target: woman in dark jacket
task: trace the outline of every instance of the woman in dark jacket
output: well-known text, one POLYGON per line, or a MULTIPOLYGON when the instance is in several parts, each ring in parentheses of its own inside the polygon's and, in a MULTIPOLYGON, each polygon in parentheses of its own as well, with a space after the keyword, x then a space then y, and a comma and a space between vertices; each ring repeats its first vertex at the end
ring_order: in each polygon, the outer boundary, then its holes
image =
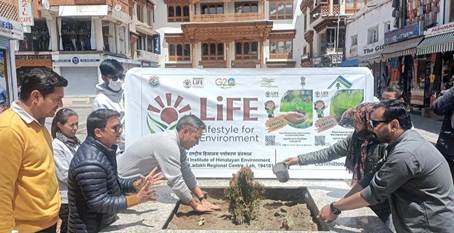
MULTIPOLYGON (((364 103, 355 108, 351 113, 353 119, 352 123, 355 129, 353 133, 346 138, 337 142, 330 147, 317 151, 300 155, 289 158, 285 161, 289 166, 294 165, 305 165, 328 162, 346 156, 345 167, 353 174, 352 181, 353 188, 344 196, 348 196, 361 190, 370 183, 376 171, 380 169, 385 159, 386 153, 386 145, 380 144, 374 140, 373 134, 370 130, 369 123, 369 116, 373 109, 374 103, 364 103)), ((384 202, 370 207, 379 217, 384 223, 388 222, 391 211, 388 202, 384 202)))
POLYGON ((436 145, 437 149, 441 152, 448 162, 454 181, 454 87, 452 87, 449 89, 433 103, 432 108, 434 112, 439 115, 444 115, 444 118, 436 145))

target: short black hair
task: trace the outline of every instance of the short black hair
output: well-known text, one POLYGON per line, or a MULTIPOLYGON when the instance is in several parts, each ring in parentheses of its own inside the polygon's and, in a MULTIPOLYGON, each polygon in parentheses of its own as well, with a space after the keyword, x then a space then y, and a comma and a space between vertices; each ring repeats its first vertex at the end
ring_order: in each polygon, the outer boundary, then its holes
POLYGON ((206 126, 204 122, 199 118, 197 116, 190 114, 192 115, 186 115, 180 118, 176 125, 176 130, 179 132, 183 129, 187 127, 196 127, 194 128, 205 130, 206 126))
POLYGON ((113 117, 119 117, 121 116, 119 112, 113 110, 107 109, 99 109, 90 113, 87 118, 87 135, 93 137, 95 136, 95 129, 97 128, 101 129, 105 128, 108 120, 113 117))
POLYGON ((68 85, 68 81, 48 67, 24 67, 17 69, 17 79, 22 81, 19 83, 20 87, 20 91, 19 96, 20 100, 24 101, 28 100, 32 91, 38 90, 43 97, 54 92, 56 87, 65 87, 68 85))
POLYGON ((396 97, 396 99, 400 99, 402 96, 402 90, 396 85, 391 85, 389 86, 384 88, 383 91, 384 92, 394 92, 396 97))
POLYGON ((412 128, 412 124, 410 115, 408 111, 407 110, 407 106, 403 101, 397 100, 385 100, 375 105, 374 109, 380 108, 384 108, 383 118, 385 118, 382 120, 390 121, 396 119, 398 120, 401 128, 405 130, 411 129, 412 128))
POLYGON ((124 69, 120 62, 114 59, 106 59, 102 61, 99 67, 100 71, 103 76, 113 76, 118 74, 123 73, 124 69))

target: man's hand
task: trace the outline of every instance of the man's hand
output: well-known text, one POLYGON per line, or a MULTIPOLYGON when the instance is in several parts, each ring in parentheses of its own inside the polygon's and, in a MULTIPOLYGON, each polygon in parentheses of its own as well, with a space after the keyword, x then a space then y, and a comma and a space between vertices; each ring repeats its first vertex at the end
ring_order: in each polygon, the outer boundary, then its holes
POLYGON ((298 157, 290 157, 285 160, 284 159, 285 164, 286 162, 288 166, 297 165, 299 160, 298 157))
POLYGON ((145 177, 142 175, 141 174, 137 180, 133 182, 134 187, 137 191, 139 190, 145 185, 146 181, 148 181, 152 184, 150 185, 157 185, 163 182, 165 178, 157 167, 156 167, 145 177))
POLYGON ((136 195, 139 201, 139 203, 143 203, 151 200, 155 200, 155 193, 153 189, 151 187, 152 183, 148 181, 145 181, 145 185, 143 185, 143 186, 136 195))
POLYGON ((212 209, 208 207, 203 205, 203 204, 199 202, 194 199, 193 198, 189 204, 193 209, 196 212, 203 213, 207 212, 211 212, 212 210, 212 209))
POLYGON ((326 205, 320 210, 319 219, 325 222, 330 222, 334 221, 337 217, 338 215, 333 214, 331 210, 329 203, 328 205, 326 205))
POLYGON ((221 208, 217 205, 210 203, 208 200, 204 199, 201 202, 201 203, 203 206, 212 210, 221 210, 221 208))

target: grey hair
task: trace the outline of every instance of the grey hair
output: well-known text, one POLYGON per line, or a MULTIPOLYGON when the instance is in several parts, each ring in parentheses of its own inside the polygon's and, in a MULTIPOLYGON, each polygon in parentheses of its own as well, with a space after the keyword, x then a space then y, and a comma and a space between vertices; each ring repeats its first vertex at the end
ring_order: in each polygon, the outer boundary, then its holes
POLYGON ((177 131, 179 132, 183 129, 189 126, 190 127, 195 127, 195 128, 204 130, 206 129, 206 125, 205 124, 201 119, 194 115, 184 115, 186 116, 181 117, 177 123, 176 128, 177 131))

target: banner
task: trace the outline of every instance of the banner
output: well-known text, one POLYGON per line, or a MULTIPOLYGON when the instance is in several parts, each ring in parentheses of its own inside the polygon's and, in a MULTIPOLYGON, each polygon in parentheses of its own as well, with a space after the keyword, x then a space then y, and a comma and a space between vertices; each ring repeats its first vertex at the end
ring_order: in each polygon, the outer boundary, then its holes
MULTIPOLYGON (((203 120, 207 127, 198 145, 188 151, 188 156, 193 172, 199 177, 229 177, 242 166, 250 166, 254 171, 257 178, 274 178, 271 169, 272 165, 289 157, 323 149, 352 133, 351 122, 338 124, 343 114, 350 109, 365 101, 373 101, 373 76, 368 68, 339 68, 245 69, 230 69, 134 68, 127 72, 125 97, 126 103, 126 142, 127 146, 142 136, 168 130, 174 130, 179 117, 188 114, 194 114, 203 120)), ((346 179, 351 178, 344 166, 345 156, 335 161, 301 167, 293 166, 290 170, 290 178, 346 179)))

